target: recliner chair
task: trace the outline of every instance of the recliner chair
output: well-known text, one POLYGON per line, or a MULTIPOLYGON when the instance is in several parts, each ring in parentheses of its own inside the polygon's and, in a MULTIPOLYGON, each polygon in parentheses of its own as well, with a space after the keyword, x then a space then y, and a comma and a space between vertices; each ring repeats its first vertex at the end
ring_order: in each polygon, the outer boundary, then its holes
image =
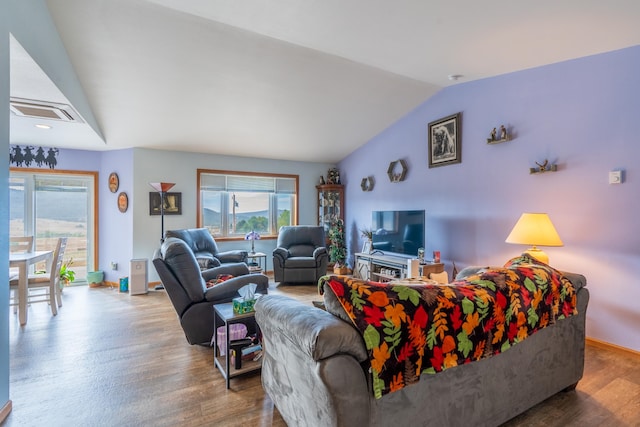
POLYGON ((277 246, 273 253, 274 280, 278 282, 291 283, 316 283, 320 277, 327 274, 328 256, 325 240, 324 230, 323 226, 284 226, 280 228, 277 242, 277 246))
POLYGON ((168 237, 154 254, 153 263, 168 295, 176 311, 187 340, 191 344, 204 344, 209 345, 214 332, 214 314, 213 305, 219 303, 230 302, 239 295, 237 290, 250 283, 257 284, 256 293, 267 294, 269 284, 268 277, 262 274, 250 274, 248 267, 245 263, 229 263, 222 266, 201 271, 194 253, 188 244, 184 240, 174 237, 168 237), (230 274, 234 277, 207 289, 206 284, 208 280, 216 279, 220 274, 230 274))
POLYGON ((167 230, 165 233, 165 238, 174 237, 185 241, 194 253, 201 270, 217 267, 226 263, 230 263, 247 262, 248 252, 244 250, 220 251, 215 241, 207 228, 195 228, 193 229, 167 230))

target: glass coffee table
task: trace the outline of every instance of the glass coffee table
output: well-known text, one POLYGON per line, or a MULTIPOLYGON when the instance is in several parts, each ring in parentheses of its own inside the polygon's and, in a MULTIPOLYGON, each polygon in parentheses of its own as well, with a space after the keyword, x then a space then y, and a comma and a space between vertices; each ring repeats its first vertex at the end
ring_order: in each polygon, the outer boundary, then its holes
POLYGON ((212 338, 214 361, 215 365, 220 371, 226 381, 226 388, 230 389, 230 379, 241 375, 260 370, 262 365, 262 359, 255 360, 251 359, 247 360, 241 360, 241 367, 238 368, 235 364, 233 358, 229 326, 235 323, 239 323, 245 320, 249 320, 255 322, 255 312, 251 312, 240 314, 234 313, 232 302, 212 305, 216 315, 214 318, 214 333, 212 338), (224 356, 219 355, 217 340, 217 330, 218 326, 225 326, 226 351, 224 356), (222 320, 223 325, 217 325, 218 317, 222 320))

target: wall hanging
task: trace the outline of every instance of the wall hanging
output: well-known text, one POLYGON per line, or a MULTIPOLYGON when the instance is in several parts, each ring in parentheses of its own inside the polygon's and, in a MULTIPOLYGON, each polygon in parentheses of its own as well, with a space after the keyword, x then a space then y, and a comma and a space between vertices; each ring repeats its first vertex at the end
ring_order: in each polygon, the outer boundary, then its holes
POLYGON ((15 146, 10 147, 10 164, 13 164, 17 167, 30 167, 32 163, 39 167, 46 166, 53 170, 57 164, 57 160, 56 158, 59 152, 58 148, 50 148, 46 149, 42 147, 24 146, 25 147, 15 146))
POLYGON ((361 183, 361 187, 362 191, 369 192, 367 191, 372 191, 374 186, 374 178, 371 176, 362 179, 361 183))
POLYGON ((429 168, 453 164, 461 162, 461 128, 460 124, 461 116, 460 112, 432 122, 428 124, 428 164, 429 168))
POLYGON ((110 191, 113 193, 117 192, 117 191, 119 187, 119 178, 117 174, 118 173, 113 172, 109 175, 108 182, 110 191))
POLYGON ((390 162, 387 172, 387 174, 391 182, 394 183, 404 181, 408 170, 406 163, 403 159, 401 159, 394 161, 390 162), (399 171, 397 170, 398 168, 399 165, 399 171))
POLYGON ((499 130, 494 127, 491 132, 489 138, 487 138, 487 144, 496 144, 509 141, 511 140, 511 136, 507 129, 504 125, 500 125, 499 130))
POLYGON ((549 164, 549 162, 546 158, 545 161, 541 164, 537 162, 535 162, 538 167, 536 168, 530 168, 530 174, 533 174, 549 172, 556 172, 557 170, 557 164, 549 164))

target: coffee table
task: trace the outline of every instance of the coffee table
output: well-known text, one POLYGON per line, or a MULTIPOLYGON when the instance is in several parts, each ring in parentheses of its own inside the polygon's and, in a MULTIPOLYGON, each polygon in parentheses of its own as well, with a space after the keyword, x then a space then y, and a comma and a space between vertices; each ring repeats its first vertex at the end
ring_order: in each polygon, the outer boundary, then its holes
POLYGON ((241 375, 260 370, 262 365, 262 358, 256 361, 252 360, 243 360, 241 369, 236 369, 233 363, 231 363, 232 353, 230 343, 230 336, 229 325, 249 319, 255 323, 255 312, 250 312, 242 314, 234 314, 232 302, 212 305, 216 315, 214 318, 214 333, 212 338, 214 361, 215 365, 220 371, 226 381, 226 388, 230 389, 230 379, 241 375), (225 328, 226 351, 224 356, 219 355, 217 343, 217 320, 218 316, 221 320, 225 328))

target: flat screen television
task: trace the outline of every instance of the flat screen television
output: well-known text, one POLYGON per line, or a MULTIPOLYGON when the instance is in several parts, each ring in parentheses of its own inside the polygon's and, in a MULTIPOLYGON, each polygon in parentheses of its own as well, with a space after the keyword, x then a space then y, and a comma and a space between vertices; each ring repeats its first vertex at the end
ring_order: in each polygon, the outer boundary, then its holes
POLYGON ((386 254, 400 254, 415 257, 417 257, 418 248, 424 248, 425 244, 425 210, 400 210, 396 211, 372 211, 372 251, 380 251, 386 254))

